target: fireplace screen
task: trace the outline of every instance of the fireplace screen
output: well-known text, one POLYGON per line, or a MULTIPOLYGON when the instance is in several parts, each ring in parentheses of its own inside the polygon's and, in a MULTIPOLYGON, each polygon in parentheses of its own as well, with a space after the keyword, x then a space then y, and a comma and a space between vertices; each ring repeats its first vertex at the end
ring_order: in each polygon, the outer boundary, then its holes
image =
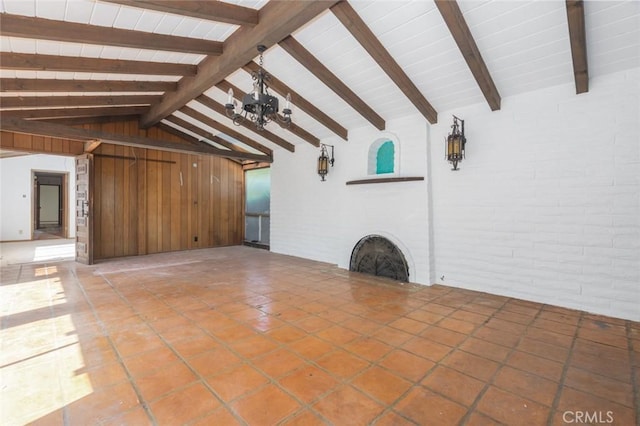
POLYGON ((350 268, 351 271, 360 272, 373 275, 387 277, 395 280, 409 282, 409 273, 407 263, 402 253, 397 246, 387 239, 378 235, 370 235, 360 240, 356 245, 351 255, 350 268))

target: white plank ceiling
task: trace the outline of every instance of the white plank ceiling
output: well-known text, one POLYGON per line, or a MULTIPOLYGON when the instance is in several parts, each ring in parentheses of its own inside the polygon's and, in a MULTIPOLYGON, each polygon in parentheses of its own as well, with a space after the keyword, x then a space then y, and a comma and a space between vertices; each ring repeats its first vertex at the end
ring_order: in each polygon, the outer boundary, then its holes
MULTIPOLYGON (((460 0, 458 4, 501 98, 574 81, 565 1, 492 1, 460 0)), ((353 0, 349 3, 436 111, 444 111, 471 104, 486 103, 485 98, 433 0, 395 1, 353 0)), ((419 112, 331 11, 327 10, 293 33, 294 38, 383 118, 388 120, 419 112)), ((94 0, 0 0, 0 13, 225 42, 240 26, 94 0)), ((594 77, 640 66, 640 1, 586 1, 584 6, 589 76, 594 77)), ((313 73, 295 60, 280 46, 274 45, 264 54, 264 65, 267 70, 347 129, 371 125, 355 109, 316 78, 313 73)), ((0 27, 0 50, 4 52, 171 63, 196 65, 205 59, 205 55, 110 46, 42 40, 35 33, 32 39, 4 36, 0 27)), ((0 63, 0 77, 12 79, 175 81, 180 81, 180 76, 20 70, 3 68, 0 63)), ((335 133, 293 105, 293 122, 319 138, 336 138, 335 133)), ((216 113, 195 100, 187 105, 272 149, 276 147, 272 142, 241 127, 234 127, 227 117, 216 113)), ((2 90, 1 97, 21 96, 116 95, 125 93, 15 92, 2 90)), ((248 92, 252 85, 251 76, 242 69, 227 76, 227 81, 248 92)), ((296 145, 308 143, 271 123, 266 129, 296 145)), ((175 115, 209 132, 231 140, 227 135, 179 112, 175 115)), ((228 3, 258 9, 267 4, 266 0, 227 0, 228 3)), ((224 105, 227 95, 215 86, 204 93, 224 105)), ((168 124, 198 138, 203 138, 173 124, 168 124)), ((247 151, 258 152, 240 143, 247 151)))

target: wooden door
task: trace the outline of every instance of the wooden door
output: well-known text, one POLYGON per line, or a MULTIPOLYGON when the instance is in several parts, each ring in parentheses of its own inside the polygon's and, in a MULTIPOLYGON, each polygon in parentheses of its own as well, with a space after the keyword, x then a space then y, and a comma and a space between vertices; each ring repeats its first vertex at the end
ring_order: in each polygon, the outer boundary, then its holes
POLYGON ((88 265, 93 264, 93 188, 94 184, 93 177, 93 155, 89 154, 82 154, 76 158, 76 202, 75 206, 76 210, 76 261, 88 265))

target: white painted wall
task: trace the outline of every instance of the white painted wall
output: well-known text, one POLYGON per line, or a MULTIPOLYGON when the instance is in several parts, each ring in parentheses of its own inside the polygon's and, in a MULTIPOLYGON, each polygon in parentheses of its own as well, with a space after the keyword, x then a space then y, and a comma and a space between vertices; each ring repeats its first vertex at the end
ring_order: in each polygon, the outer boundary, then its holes
POLYGON ((333 263, 348 269, 352 250, 360 239, 371 234, 382 235, 396 244, 402 251, 409 265, 410 281, 427 284, 431 283, 429 266, 427 188, 427 181, 356 185, 346 186, 346 181, 367 178, 369 146, 381 137, 393 139, 399 147, 399 170, 394 176, 425 176, 427 160, 427 125, 416 116, 387 122, 387 131, 381 132, 369 127, 350 131, 348 142, 339 139, 322 141, 335 145, 335 165, 330 170, 325 182, 321 181, 316 171, 320 150, 309 145, 297 145, 295 156, 278 151, 272 169, 271 251, 333 263))
POLYGON ((68 227, 71 238, 75 238, 75 161, 73 157, 46 155, 31 155, 27 156, 13 157, 0 159, 0 241, 30 240, 32 236, 33 213, 32 208, 33 193, 32 176, 33 171, 68 173, 68 204, 69 220, 68 227))
MULTIPOLYGON (((640 68, 629 71, 591 79, 588 93, 576 95, 572 83, 503 100, 501 111, 491 113, 485 105, 457 109, 454 114, 466 120, 467 158, 456 173, 443 161, 433 161, 433 211, 436 281, 446 284, 640 321, 640 68)), ((430 130, 434 140, 442 140, 449 131, 450 113, 440 113, 440 123, 430 130)), ((434 143, 431 153, 434 159, 443 158, 445 143, 434 143)))
POLYGON ((299 144, 295 156, 278 150, 272 169, 271 251, 333 263, 347 269, 352 248, 362 236, 377 233, 388 237, 402 249, 409 262, 411 281, 423 284, 439 283, 589 311, 616 317, 640 320, 640 68, 591 79, 589 93, 576 95, 573 83, 503 99, 501 111, 491 112, 486 104, 439 112, 439 124, 429 127, 420 115, 387 122, 387 128, 401 145, 401 174, 425 176, 424 182, 345 186, 346 181, 366 176, 368 145, 385 134, 370 127, 350 131, 348 143, 339 139, 322 141, 336 145, 336 164, 323 183, 315 172, 319 149, 299 144), (467 156, 456 173, 444 159, 444 138, 449 131, 453 113, 466 120, 467 156))

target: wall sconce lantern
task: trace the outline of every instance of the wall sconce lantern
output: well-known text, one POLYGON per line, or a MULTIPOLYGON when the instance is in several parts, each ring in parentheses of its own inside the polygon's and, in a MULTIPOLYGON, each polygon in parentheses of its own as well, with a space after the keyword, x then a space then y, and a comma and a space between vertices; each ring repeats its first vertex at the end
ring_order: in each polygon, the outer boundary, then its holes
POLYGON ((457 164, 465 158, 465 151, 466 139, 464 133, 464 121, 453 115, 454 121, 452 126, 452 131, 448 136, 446 140, 446 157, 449 162, 453 164, 453 170, 458 171, 457 164), (461 123, 460 128, 458 122, 459 120, 461 123))
POLYGON ((325 181, 325 177, 328 173, 328 168, 330 164, 332 168, 335 160, 334 157, 334 145, 321 144, 321 153, 318 159, 317 171, 320 176, 322 181, 325 181), (328 154, 327 147, 331 147, 331 158, 329 158, 328 154))

